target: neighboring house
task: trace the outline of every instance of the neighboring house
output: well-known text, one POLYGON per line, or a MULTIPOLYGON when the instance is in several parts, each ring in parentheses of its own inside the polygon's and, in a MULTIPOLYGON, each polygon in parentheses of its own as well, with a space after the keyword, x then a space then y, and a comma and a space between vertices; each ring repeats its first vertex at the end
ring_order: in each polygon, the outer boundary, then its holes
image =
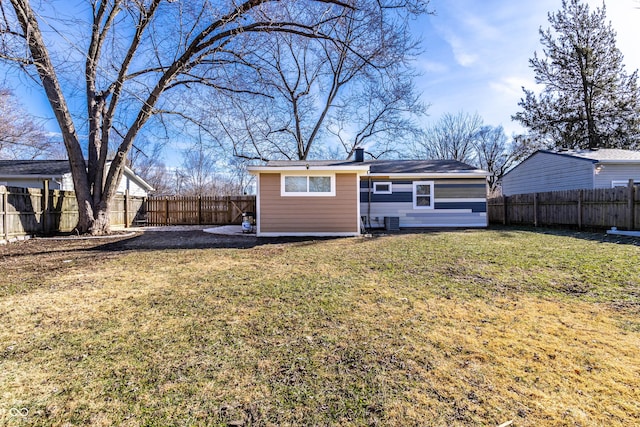
POLYGON ((512 169, 502 177, 502 194, 506 196, 520 194, 580 189, 611 188, 617 186, 627 186, 630 179, 640 183, 640 152, 636 151, 617 149, 601 149, 597 150, 546 151, 542 150, 536 152, 512 169))
POLYGON ((249 167, 249 171, 257 177, 257 236, 355 236, 360 234, 362 224, 372 228, 475 227, 487 227, 487 221, 487 173, 457 161, 363 160, 363 152, 357 151, 355 161, 273 161, 264 166, 249 167))
MULTIPOLYGON (((70 166, 68 160, 0 160, 0 185, 29 188, 44 188, 44 180, 49 181, 49 189, 54 189, 66 191, 73 191, 74 189, 70 166)), ((128 189, 131 196, 147 197, 148 193, 153 191, 153 188, 140 177, 135 174, 130 168, 126 167, 116 193, 123 194, 128 189)))

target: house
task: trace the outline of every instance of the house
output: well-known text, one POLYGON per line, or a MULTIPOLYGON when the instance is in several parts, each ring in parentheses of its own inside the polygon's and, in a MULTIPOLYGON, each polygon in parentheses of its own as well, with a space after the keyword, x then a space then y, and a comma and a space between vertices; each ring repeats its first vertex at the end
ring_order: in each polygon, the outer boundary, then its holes
POLYGON ((360 234, 363 225, 370 228, 487 227, 487 173, 457 161, 399 160, 379 160, 363 161, 363 151, 356 150, 356 161, 272 161, 263 166, 251 166, 248 171, 257 177, 257 236, 355 236, 360 234))
MULTIPOLYGON (((49 181, 49 189, 54 189, 66 191, 73 191, 74 189, 70 166, 68 160, 0 160, 0 185, 28 188, 44 189, 44 181, 49 181)), ((145 197, 155 189, 138 176, 129 168, 126 167, 116 193, 124 194, 127 189, 131 196, 145 197)))
POLYGON ((600 149, 596 150, 573 150, 555 151, 539 150, 512 169, 502 177, 502 193, 506 196, 520 194, 580 189, 611 188, 617 186, 627 186, 630 179, 640 183, 640 151, 635 151, 619 149, 600 149))

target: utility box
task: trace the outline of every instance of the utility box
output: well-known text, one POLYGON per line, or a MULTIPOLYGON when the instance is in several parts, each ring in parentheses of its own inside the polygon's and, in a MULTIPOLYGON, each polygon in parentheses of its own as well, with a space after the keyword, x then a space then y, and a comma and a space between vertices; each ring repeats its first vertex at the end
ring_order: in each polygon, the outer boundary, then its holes
POLYGON ((388 231, 399 231, 400 227, 399 226, 399 217, 384 217, 384 222, 385 230, 388 231))

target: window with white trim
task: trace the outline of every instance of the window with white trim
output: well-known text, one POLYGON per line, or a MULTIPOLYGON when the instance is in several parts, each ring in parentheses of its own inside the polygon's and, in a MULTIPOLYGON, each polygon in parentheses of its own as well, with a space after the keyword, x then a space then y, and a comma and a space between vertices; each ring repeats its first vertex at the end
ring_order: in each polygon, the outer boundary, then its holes
POLYGON ((374 182, 373 185, 373 193, 376 194, 392 194, 392 183, 390 182, 374 182))
MULTIPOLYGON (((613 180, 611 183, 612 188, 619 187, 627 187, 629 182, 628 180, 613 180)), ((640 185, 640 181, 634 181, 634 185, 636 186, 640 185)))
POLYGON ((335 196, 335 175, 282 175, 281 188, 281 196, 335 196))
POLYGON ((413 204, 415 209, 434 209, 434 181, 417 181, 413 183, 413 204))

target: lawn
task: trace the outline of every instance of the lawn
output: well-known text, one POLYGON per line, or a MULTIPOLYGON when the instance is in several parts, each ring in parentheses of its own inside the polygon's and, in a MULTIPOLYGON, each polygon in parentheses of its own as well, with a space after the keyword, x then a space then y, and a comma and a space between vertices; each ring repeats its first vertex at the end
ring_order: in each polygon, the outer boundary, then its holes
MULTIPOLYGON (((257 426, 268 425, 493 426, 511 422, 511 426, 640 426, 640 247, 630 242, 616 242, 597 234, 525 230, 495 229, 263 244, 245 249, 219 248, 112 251, 104 255, 99 244, 64 254, 65 259, 48 263, 49 252, 22 258, 7 256, 0 261, 0 390, 0 425, 257 426), (16 261, 31 267, 18 269, 16 261)), ((39 245, 39 240, 14 245, 39 245)))

